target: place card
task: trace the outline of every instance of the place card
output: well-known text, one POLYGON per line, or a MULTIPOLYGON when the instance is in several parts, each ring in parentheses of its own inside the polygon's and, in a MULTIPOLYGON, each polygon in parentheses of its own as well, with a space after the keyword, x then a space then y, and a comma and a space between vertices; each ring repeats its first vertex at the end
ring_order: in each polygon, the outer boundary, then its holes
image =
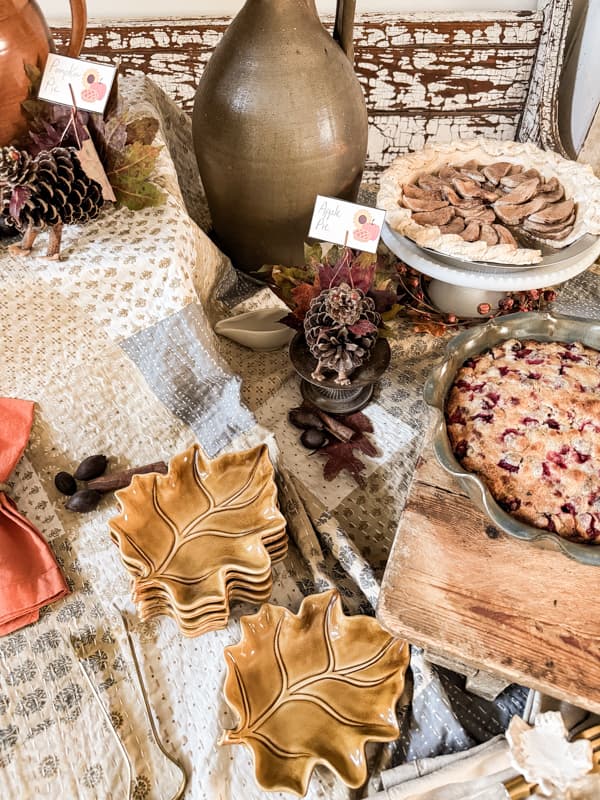
POLYGON ((110 65, 97 63, 81 59, 76 59, 50 53, 44 70, 38 95, 39 99, 59 104, 71 106, 75 105, 79 109, 102 114, 107 103, 117 67, 110 65))
POLYGON ((346 245, 354 249, 373 253, 377 250, 386 211, 329 197, 318 195, 316 200, 309 233, 309 237, 323 241, 341 245, 346 245))

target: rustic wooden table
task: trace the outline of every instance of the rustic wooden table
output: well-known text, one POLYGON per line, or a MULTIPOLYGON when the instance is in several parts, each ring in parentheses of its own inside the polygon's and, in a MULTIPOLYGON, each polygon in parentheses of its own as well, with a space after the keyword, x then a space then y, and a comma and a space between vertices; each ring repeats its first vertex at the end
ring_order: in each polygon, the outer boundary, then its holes
POLYGON ((421 457, 385 574, 377 614, 382 624, 391 632, 446 659, 458 661, 475 670, 484 670, 511 682, 518 683, 600 713, 600 620, 597 613, 597 595, 600 578, 599 568, 581 565, 555 550, 541 548, 521 542, 496 529, 476 508, 456 481, 440 468, 429 446, 421 457))

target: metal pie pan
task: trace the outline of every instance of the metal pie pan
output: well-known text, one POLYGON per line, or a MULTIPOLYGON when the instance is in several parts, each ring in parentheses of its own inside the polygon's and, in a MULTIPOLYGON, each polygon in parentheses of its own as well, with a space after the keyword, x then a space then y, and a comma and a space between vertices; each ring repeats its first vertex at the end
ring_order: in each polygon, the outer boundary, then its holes
POLYGON ((585 565, 600 566, 600 545, 591 545, 574 542, 564 538, 555 533, 537 528, 520 521, 503 510, 494 499, 482 479, 477 475, 464 469, 454 455, 447 433, 444 411, 447 397, 458 371, 467 359, 497 345, 510 338, 529 338, 541 341, 555 341, 569 343, 576 341, 600 351, 600 322, 583 318, 547 313, 526 312, 501 317, 460 333, 448 344, 444 358, 432 371, 425 384, 424 399, 435 411, 436 416, 432 445, 437 459, 443 468, 457 479, 475 505, 486 514, 494 525, 515 538, 541 546, 559 549, 569 557, 585 565))

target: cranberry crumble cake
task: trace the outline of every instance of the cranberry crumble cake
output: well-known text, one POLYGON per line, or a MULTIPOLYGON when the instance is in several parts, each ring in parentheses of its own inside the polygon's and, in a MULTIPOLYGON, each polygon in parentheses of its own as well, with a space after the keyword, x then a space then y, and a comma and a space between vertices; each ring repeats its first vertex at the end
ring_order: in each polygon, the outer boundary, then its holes
POLYGON ((543 342, 511 339, 465 362, 457 374, 446 404, 447 429, 454 453, 464 468, 481 476, 498 503, 515 517, 531 525, 555 532, 569 539, 600 545, 600 353, 579 343, 543 342))

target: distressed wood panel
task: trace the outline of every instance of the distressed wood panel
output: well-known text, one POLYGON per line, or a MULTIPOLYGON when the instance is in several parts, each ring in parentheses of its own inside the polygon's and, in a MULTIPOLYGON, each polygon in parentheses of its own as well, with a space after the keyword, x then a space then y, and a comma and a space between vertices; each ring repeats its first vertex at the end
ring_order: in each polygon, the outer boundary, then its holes
POLYGON ((544 0, 543 11, 543 24, 540 39, 539 50, 531 80, 529 100, 525 107, 518 135, 519 141, 533 141, 548 149, 553 149, 568 157, 561 141, 558 125, 558 90, 564 57, 565 44, 573 5, 571 0, 544 0))
MULTIPOLYGON (((492 108, 523 107, 538 41, 541 19, 533 13, 525 17, 490 15, 467 20, 463 18, 441 21, 430 15, 406 19, 389 19, 376 15, 360 18, 355 31, 356 71, 365 93, 368 109, 374 111, 402 111, 409 109, 467 110, 472 107, 492 108)), ((106 61, 122 56, 124 74, 146 74, 187 110, 191 110, 195 89, 205 65, 228 25, 228 20, 218 19, 127 22, 109 27, 90 23, 84 51, 106 61)), ((69 33, 64 29, 55 31, 56 42, 62 42, 69 33)))
POLYGON ((521 111, 525 103, 536 52, 535 46, 508 48, 487 46, 483 47, 449 46, 443 48, 433 47, 402 47, 386 49, 368 47, 356 48, 355 69, 369 102, 368 106, 371 111, 395 111, 400 113, 412 110, 460 111, 478 108, 506 110, 509 106, 521 111))
POLYGON ((426 449, 417 470, 384 577, 377 613, 379 621, 392 633, 449 658, 543 692, 600 713, 600 620, 590 612, 589 598, 596 595, 599 569, 579 564, 555 550, 537 548, 514 539, 494 528, 464 495, 452 477, 440 469, 430 448, 426 449))
POLYGON ((448 47, 453 45, 476 46, 490 46, 531 44, 537 46, 542 18, 538 12, 523 11, 515 13, 491 12, 471 13, 467 18, 463 12, 413 14, 409 15, 387 14, 366 14, 358 18, 355 28, 355 39, 358 47, 362 46, 377 45, 382 48, 408 46, 448 47))
MULTIPOLYGON (((543 85, 548 96, 548 77, 552 64, 539 65, 538 50, 542 35, 541 51, 549 61, 559 57, 553 24, 572 0, 546 0, 538 12, 470 14, 467 20, 464 13, 395 15, 367 14, 358 18, 355 30, 356 71, 364 91, 371 120, 367 176, 389 164, 399 154, 422 146, 429 141, 480 135, 515 139, 523 112, 527 108, 527 125, 521 127, 522 135, 535 140, 540 131, 538 104, 543 85), (537 76, 532 90, 532 75, 537 76)), ((147 75, 186 110, 191 111, 197 84, 204 68, 229 23, 229 19, 205 18, 125 21, 111 24, 91 22, 84 52, 106 62, 121 58, 123 75, 147 75)), ((54 35, 60 46, 69 32, 58 28, 54 35)), ((325 22, 331 29, 332 19, 325 22)))
POLYGON ((429 141, 448 141, 482 136, 512 140, 516 134, 520 117, 520 111, 507 114, 489 113, 478 113, 449 115, 431 114, 397 115, 370 115, 368 153, 366 165, 366 174, 371 174, 386 167, 400 154, 420 149, 429 141))

